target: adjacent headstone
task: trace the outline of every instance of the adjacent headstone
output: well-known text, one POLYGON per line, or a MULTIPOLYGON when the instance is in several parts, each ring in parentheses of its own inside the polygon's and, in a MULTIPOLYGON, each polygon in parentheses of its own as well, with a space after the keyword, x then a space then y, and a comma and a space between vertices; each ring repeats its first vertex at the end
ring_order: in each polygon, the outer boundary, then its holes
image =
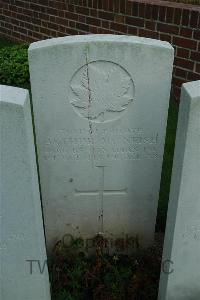
POLYGON ((162 269, 160 283, 159 300, 195 300, 200 298, 200 269, 199 265, 200 259, 200 193, 199 189, 200 185, 200 81, 194 82, 183 84, 180 107, 173 169, 166 231, 163 256, 162 269))
POLYGON ((0 170, 0 299, 5 300, 50 300, 48 273, 46 262, 46 254, 39 191, 34 147, 31 115, 28 92, 27 90, 5 86, 0 86, 0 170))
POLYGON ((169 43, 149 39, 126 36, 97 35, 58 38, 34 43, 29 47, 29 57, 35 122, 44 213, 48 247, 51 248, 55 242, 67 234, 87 240, 99 233, 103 233, 105 237, 112 241, 116 239, 139 238, 140 245, 146 246, 153 240, 158 198, 170 89, 173 59, 173 49, 169 43))

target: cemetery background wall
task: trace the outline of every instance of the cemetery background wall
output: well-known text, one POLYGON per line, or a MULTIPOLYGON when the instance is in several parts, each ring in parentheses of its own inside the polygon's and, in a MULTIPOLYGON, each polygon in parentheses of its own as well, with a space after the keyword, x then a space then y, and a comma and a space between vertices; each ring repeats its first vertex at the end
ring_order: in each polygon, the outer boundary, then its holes
POLYGON ((125 0, 59 0, 55 1, 51 0, 6 0, 2 0, 0 10, 0 35, 13 40, 18 41, 30 42, 47 38, 68 35, 93 33, 112 34, 126 34, 165 40, 173 44, 175 48, 175 57, 173 77, 173 93, 176 99, 179 99, 181 85, 185 82, 200 79, 200 6, 195 6, 165 1, 151 0, 137 0, 135 1, 125 0))

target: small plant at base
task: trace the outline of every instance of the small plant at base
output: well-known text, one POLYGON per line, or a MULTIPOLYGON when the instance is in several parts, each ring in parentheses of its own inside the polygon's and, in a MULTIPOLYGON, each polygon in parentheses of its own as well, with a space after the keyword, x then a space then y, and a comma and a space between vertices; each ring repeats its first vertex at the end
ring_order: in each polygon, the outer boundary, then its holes
POLYGON ((82 239, 72 239, 72 243, 66 247, 61 241, 57 243, 53 253, 50 265, 50 275, 52 286, 53 299, 58 300, 116 300, 155 300, 157 296, 157 291, 159 279, 161 258, 161 248, 153 247, 146 250, 140 250, 130 255, 115 254, 110 256, 103 251, 107 245, 107 240, 102 235, 98 235, 94 238, 95 254, 90 256, 86 255, 82 250, 82 239))

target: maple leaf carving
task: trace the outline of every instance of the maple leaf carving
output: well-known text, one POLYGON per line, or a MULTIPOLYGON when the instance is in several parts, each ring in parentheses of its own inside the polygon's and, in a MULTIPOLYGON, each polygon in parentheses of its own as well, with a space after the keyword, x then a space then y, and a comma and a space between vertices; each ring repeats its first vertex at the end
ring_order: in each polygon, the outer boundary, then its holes
POLYGON ((85 117, 91 120, 97 119, 101 116, 104 120, 105 113, 119 113, 125 110, 128 105, 133 99, 133 95, 129 91, 133 84, 131 77, 122 69, 117 65, 113 63, 105 62, 94 62, 84 66, 79 72, 79 76, 78 80, 72 80, 71 84, 71 88, 75 97, 71 103, 74 107, 81 110, 81 114, 85 117))

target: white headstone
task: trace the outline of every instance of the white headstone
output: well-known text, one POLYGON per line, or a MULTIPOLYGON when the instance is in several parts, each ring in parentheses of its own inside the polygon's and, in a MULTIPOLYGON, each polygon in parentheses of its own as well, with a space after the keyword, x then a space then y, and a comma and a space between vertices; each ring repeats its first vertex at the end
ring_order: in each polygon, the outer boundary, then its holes
POLYGON ((194 82, 183 84, 180 107, 174 160, 170 196, 164 247, 162 269, 160 283, 159 300, 195 300, 200 298, 200 268, 199 264, 200 260, 200 179, 200 81, 194 82))
POLYGON ((155 40, 126 36, 100 35, 90 35, 59 38, 33 43, 29 49, 29 58, 37 141, 45 223, 47 236, 47 243, 49 248, 66 233, 86 239, 92 237, 99 232, 103 233, 109 240, 114 239, 139 236, 140 245, 148 245, 153 239, 157 207, 166 125, 171 79, 173 56, 173 49, 168 43, 155 40))
POLYGON ((5 300, 50 300, 50 296, 48 274, 46 263, 46 254, 39 190, 33 139, 33 132, 28 92, 27 90, 0 85, 0 154, 0 239, 0 299, 5 300), (31 259, 36 261, 31 263, 31 259))

